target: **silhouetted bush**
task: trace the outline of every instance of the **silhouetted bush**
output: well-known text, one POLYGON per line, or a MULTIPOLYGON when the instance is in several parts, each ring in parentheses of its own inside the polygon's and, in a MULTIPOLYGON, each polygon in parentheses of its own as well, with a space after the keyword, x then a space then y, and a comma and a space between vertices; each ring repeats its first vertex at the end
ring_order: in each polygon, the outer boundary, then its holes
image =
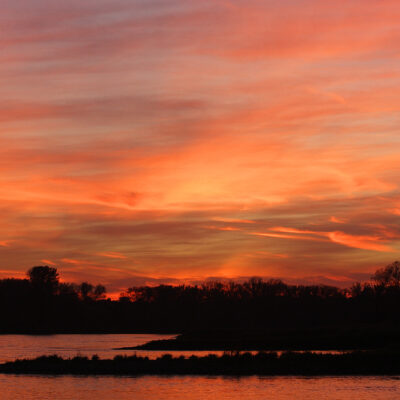
POLYGON ((290 352, 285 352, 281 354, 260 352, 256 354, 246 353, 225 354, 221 356, 209 355, 201 357, 193 356, 187 358, 181 357, 173 357, 168 354, 151 361, 148 357, 126 356, 117 356, 110 360, 96 358, 78 357, 66 359, 56 356, 44 356, 29 360, 18 360, 0 365, 0 373, 23 374, 41 374, 112 375, 141 375, 145 374, 178 375, 195 374, 200 375, 309 375, 373 375, 400 374, 400 352, 373 351, 363 352, 356 351, 342 354, 326 354, 290 352))

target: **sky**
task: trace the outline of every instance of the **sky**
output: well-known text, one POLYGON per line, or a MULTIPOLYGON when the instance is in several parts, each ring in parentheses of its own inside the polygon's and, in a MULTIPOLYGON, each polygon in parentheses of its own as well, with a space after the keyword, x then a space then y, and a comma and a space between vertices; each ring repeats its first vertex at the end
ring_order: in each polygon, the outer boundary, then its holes
POLYGON ((69 0, 0 0, 0 277, 21 277, 34 265, 56 266, 65 281, 104 283, 112 293, 134 285, 197 282, 209 278, 242 279, 253 276, 281 278, 289 282, 319 282, 345 286, 356 280, 367 280, 376 269, 400 258, 400 3, 396 0, 69 0))

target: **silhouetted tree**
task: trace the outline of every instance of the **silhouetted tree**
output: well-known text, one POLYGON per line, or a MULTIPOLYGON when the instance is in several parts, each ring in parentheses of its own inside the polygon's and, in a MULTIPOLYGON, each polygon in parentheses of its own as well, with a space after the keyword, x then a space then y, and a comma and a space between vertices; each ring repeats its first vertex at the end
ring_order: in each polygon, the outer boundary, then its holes
POLYGON ((0 332, 117 332, 162 331, 176 332, 202 329, 207 330, 259 330, 337 326, 350 326, 354 324, 374 324, 381 323, 400 324, 400 314, 397 309, 400 302, 400 263, 396 261, 375 273, 371 282, 354 284, 351 288, 344 289, 323 285, 289 285, 279 280, 264 280, 256 277, 244 282, 207 281, 199 285, 168 285, 131 287, 122 293, 119 301, 112 301, 106 298, 106 288, 102 285, 95 285, 85 281, 80 284, 60 282, 56 267, 37 266, 27 271, 28 279, 0 279, 0 332))
POLYGON ((100 284, 99 284, 97 285, 96 285, 93 291, 93 299, 96 300, 105 299, 106 295, 106 287, 100 284))
POLYGON ((59 275, 56 268, 51 267, 47 266, 35 266, 28 271, 27 274, 33 288, 39 291, 43 291, 45 293, 52 294, 56 294, 59 284, 59 275))
POLYGON ((377 270, 373 276, 372 275, 372 280, 376 282, 377 285, 381 285, 385 287, 400 287, 400 261, 396 261, 383 268, 377 270))
POLYGON ((79 287, 79 291, 82 298, 82 299, 86 299, 90 298, 92 293, 93 293, 93 285, 87 282, 82 282, 79 287))

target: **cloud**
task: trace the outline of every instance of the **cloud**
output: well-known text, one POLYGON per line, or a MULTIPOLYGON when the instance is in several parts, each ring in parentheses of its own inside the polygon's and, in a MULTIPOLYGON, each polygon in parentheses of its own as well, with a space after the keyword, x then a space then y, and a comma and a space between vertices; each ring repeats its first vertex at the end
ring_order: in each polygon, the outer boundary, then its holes
POLYGON ((299 236, 283 234, 278 233, 266 232, 253 232, 252 235, 265 237, 278 238, 289 239, 302 240, 321 241, 325 241, 324 239, 306 236, 299 236))
POLYGON ((215 220, 214 221, 230 223, 245 224, 253 224, 256 222, 254 221, 244 219, 230 218, 219 217, 215 217, 211 219, 215 220))
POLYGON ((120 253, 115 252, 111 252, 105 253, 107 252, 101 252, 103 253, 98 253, 99 256, 111 258, 118 259, 126 259, 127 257, 120 253))
MULTIPOLYGON (((311 236, 278 234, 274 233, 252 233, 256 235, 301 240, 322 240, 312 236, 321 236, 329 238, 332 242, 341 244, 350 247, 361 249, 385 252, 393 252, 394 250, 388 246, 380 243, 382 239, 386 240, 393 237, 390 233, 385 235, 383 238, 379 236, 369 236, 353 235, 338 231, 330 232, 324 232, 282 227, 272 227, 271 230, 277 232, 311 235, 311 236)), ((400 238, 400 236, 393 235, 396 239, 400 238)))
POLYGON ((328 281, 336 281, 350 270, 357 276, 389 263, 399 244, 399 155, 398 114, 400 74, 398 70, 398 24, 400 8, 397 2, 386 0, 344 1, 322 1, 187 1, 98 0, 58 2, 5 1, 2 7, 0 126, 0 230, 3 270, 19 272, 46 260, 60 267, 66 279, 114 282, 128 279, 200 279, 211 276, 282 276, 291 279, 322 277, 328 281))
POLYGON ((43 264, 48 265, 55 266, 58 265, 54 262, 50 260, 45 259, 41 259, 43 260, 40 260, 43 264))
POLYGON ((393 252, 394 250, 388 246, 383 244, 379 244, 379 238, 375 237, 365 236, 354 236, 346 234, 342 232, 331 232, 327 235, 333 242, 345 245, 345 246, 369 250, 384 252, 393 252))
POLYGON ((332 216, 329 218, 330 222, 331 222, 339 224, 345 223, 346 222, 342 219, 338 218, 334 216, 332 216))

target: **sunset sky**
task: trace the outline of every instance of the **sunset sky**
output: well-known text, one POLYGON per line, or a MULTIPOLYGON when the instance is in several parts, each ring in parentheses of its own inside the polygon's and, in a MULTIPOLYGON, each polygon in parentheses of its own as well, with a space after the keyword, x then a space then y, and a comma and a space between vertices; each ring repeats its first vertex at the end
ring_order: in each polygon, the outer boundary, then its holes
POLYGON ((290 282, 321 282, 344 286, 355 280, 366 280, 374 270, 400 258, 400 4, 398 0, 70 0, 1 0, 0 25, 0 214, 0 277, 21 277, 32 265, 56 265, 64 280, 106 284, 111 292, 138 284, 194 282, 210 277, 234 278, 256 276, 281 278, 290 282))

